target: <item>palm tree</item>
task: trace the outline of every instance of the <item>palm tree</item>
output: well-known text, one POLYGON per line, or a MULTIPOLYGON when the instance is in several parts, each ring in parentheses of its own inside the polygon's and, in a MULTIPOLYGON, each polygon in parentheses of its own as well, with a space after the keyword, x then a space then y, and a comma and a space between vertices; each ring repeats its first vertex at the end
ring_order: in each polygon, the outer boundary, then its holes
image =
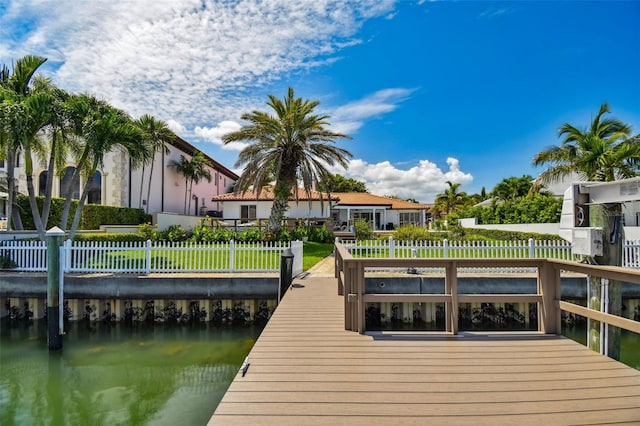
POLYGON ((183 155, 180 156, 180 160, 178 162, 174 161, 171 162, 171 166, 176 168, 176 172, 182 175, 185 179, 185 189, 184 214, 191 210, 191 196, 193 183, 199 183, 202 179, 206 179, 210 183, 212 179, 212 175, 206 166, 209 164, 202 152, 196 150, 190 160, 183 155), (188 200, 188 209, 187 210, 187 198, 188 200))
POLYGON ((452 213, 459 211, 467 205, 469 198, 465 192, 457 192, 461 185, 460 183, 453 183, 450 181, 446 181, 448 188, 443 193, 436 195, 434 210, 445 217, 452 213))
POLYGON ((514 177, 506 178, 496 185, 492 191, 492 195, 493 197, 503 201, 513 201, 528 195, 533 185, 534 178, 529 175, 524 175, 521 177, 514 177))
POLYGON ((633 177, 637 175, 637 167, 640 161, 640 144, 633 142, 631 135, 631 127, 616 119, 606 119, 602 116, 610 111, 607 103, 603 103, 588 129, 579 129, 567 123, 561 126, 559 130, 559 136, 564 138, 561 146, 553 146, 535 155, 533 161, 534 166, 550 165, 547 169, 542 172, 536 180, 543 185, 560 181, 564 177, 577 173, 580 180, 597 181, 612 181, 618 179, 633 177))
POLYGON ((48 144, 45 144, 44 149, 37 153, 41 164, 45 165, 47 172, 47 177, 44 192, 44 199, 41 214, 42 227, 46 230, 48 223, 49 215, 52 199, 53 180, 56 170, 62 170, 69 151, 69 146, 73 143, 73 139, 69 137, 70 128, 67 102, 72 96, 65 91, 54 86, 49 79, 42 77, 36 77, 34 80, 34 85, 39 87, 39 90, 46 92, 50 94, 49 117, 48 126, 46 134, 48 138, 48 144))
POLYGON ((350 151, 332 145, 336 139, 350 139, 349 136, 328 130, 328 116, 313 113, 320 102, 295 98, 293 88, 289 88, 287 94, 282 101, 270 94, 267 104, 273 113, 258 111, 244 114, 240 117, 250 123, 237 131, 224 135, 222 139, 225 144, 241 141, 251 142, 239 155, 236 166, 246 165, 234 188, 235 192, 244 192, 252 188, 257 195, 273 175, 275 178, 274 199, 267 228, 268 232, 279 233, 288 205, 288 201, 297 186, 300 180, 306 194, 310 195, 314 182, 326 181, 330 175, 328 167, 337 164, 347 169, 350 151))
MULTIPOLYGON (((39 120, 43 118, 45 103, 43 99, 27 101, 32 95, 31 80, 38 68, 45 62, 46 58, 33 55, 26 55, 16 61, 13 71, 9 72, 6 66, 2 67, 0 83, 0 100, 2 104, 2 122, 6 130, 3 149, 6 149, 8 198, 7 225, 8 231, 12 226, 12 221, 18 223, 20 217, 13 208, 16 203, 15 160, 17 153, 24 151, 26 166, 30 166, 32 143, 36 142, 32 138, 33 130, 39 120)), ((37 225, 42 223, 34 217, 37 225)))
POLYGON ((153 179, 153 175, 156 153, 162 153, 167 154, 170 152, 166 144, 174 140, 176 136, 169 128, 166 122, 154 118, 153 116, 145 114, 138 119, 136 123, 142 130, 144 134, 145 142, 148 146, 151 156, 148 161, 143 162, 142 166, 140 194, 140 200, 142 200, 142 195, 145 171, 145 165, 149 162, 151 163, 147 187, 147 197, 146 212, 149 213, 149 203, 151 191, 151 184, 153 179))
MULTIPOLYGON (((71 182, 77 181, 80 173, 85 176, 85 183, 75 213, 68 237, 72 239, 79 225, 81 214, 87 195, 92 183, 90 177, 94 176, 98 168, 103 166, 104 158, 107 153, 118 149, 126 151, 134 166, 139 165, 149 154, 143 141, 144 137, 143 132, 125 112, 90 96, 81 97, 76 108, 81 109, 88 106, 85 112, 79 132, 83 142, 80 154, 77 161, 77 166, 71 182)), ((66 202, 70 202, 73 185, 70 185, 66 202)), ((66 216, 64 219, 61 225, 66 226, 66 216)))
MULTIPOLYGON (((598 181, 609 181, 636 176, 640 159, 640 144, 631 136, 631 127, 616 119, 603 117, 609 110, 607 103, 603 103, 598 113, 587 129, 580 129, 565 122, 559 129, 559 136, 564 138, 561 145, 551 147, 535 155, 533 161, 535 166, 546 165, 550 166, 541 173, 537 180, 537 187, 558 181, 567 176, 577 174, 581 180, 598 181)), ((602 205, 592 205, 589 212, 590 220, 589 226, 598 226, 603 228, 603 233, 606 237, 603 242, 603 256, 595 258, 599 264, 614 265, 620 266, 622 259, 622 245, 624 230, 620 223, 622 212, 622 205, 618 203, 606 207, 602 205)), ((609 280, 609 312, 617 315, 621 314, 621 283, 609 280)), ((600 309, 601 279, 590 277, 589 281, 591 298, 588 305, 595 309, 600 309)), ((619 330, 615 328, 609 339, 609 356, 619 359, 619 330)), ((599 336, 599 324, 592 320, 590 336, 599 336)), ((589 346, 599 351, 599 339, 588 338, 589 346)))

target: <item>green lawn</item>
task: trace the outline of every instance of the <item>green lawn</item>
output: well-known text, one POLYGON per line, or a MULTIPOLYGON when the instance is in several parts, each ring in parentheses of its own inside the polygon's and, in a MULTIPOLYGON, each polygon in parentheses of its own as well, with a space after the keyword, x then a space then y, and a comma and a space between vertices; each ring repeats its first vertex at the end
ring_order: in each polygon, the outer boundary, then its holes
POLYGON ((303 257, 303 270, 307 271, 309 269, 314 265, 319 262, 326 257, 333 253, 334 247, 334 243, 327 243, 305 242, 303 249, 304 256, 303 257))
MULTIPOLYGON (((229 264, 229 252, 225 250, 190 252, 178 248, 174 250, 151 250, 151 262, 154 268, 165 268, 173 270, 196 270, 200 269, 215 270, 222 270, 227 268, 229 264)), ((96 256, 85 258, 81 257, 75 260, 80 264, 90 266, 100 266, 108 268, 125 269, 129 267, 143 267, 145 260, 145 252, 141 250, 128 250, 116 252, 106 252, 96 256)), ((237 251, 235 255, 235 267, 241 269, 278 269, 280 264, 280 251, 250 252, 237 251)), ((303 270, 307 270, 333 252, 334 243, 325 243, 305 242, 303 249, 303 270)))

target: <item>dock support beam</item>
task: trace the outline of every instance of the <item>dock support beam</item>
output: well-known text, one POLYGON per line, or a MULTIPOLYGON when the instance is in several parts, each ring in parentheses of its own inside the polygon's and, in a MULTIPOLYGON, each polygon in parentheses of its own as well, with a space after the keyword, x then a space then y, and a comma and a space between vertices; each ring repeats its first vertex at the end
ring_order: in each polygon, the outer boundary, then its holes
POLYGON ((59 327, 60 317, 59 307, 60 303, 59 291, 60 287, 60 272, 62 265, 60 265, 60 247, 63 242, 65 233, 59 227, 55 227, 46 232, 47 250, 47 260, 48 264, 47 271, 47 315, 48 347, 49 351, 54 351, 62 349, 63 342, 59 327))

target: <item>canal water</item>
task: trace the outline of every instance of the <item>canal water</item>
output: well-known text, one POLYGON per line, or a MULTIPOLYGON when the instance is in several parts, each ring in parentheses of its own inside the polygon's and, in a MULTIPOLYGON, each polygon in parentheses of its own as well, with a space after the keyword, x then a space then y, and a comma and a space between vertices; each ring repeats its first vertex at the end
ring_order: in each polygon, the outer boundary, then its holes
POLYGON ((46 425, 201 425, 206 424, 262 330, 262 326, 216 326, 204 323, 189 325, 141 325, 72 323, 64 338, 63 351, 49 353, 47 349, 46 324, 42 321, 30 325, 4 322, 0 325, 0 426, 41 424, 46 425))

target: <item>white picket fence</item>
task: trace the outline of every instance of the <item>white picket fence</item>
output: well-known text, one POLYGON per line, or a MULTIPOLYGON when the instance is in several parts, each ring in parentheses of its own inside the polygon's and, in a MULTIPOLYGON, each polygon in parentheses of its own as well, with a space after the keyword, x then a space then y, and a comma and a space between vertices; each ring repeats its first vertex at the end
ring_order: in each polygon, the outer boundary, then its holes
MULTIPOLYGON (((294 276, 302 271, 302 242, 282 243, 241 243, 237 242, 197 244, 189 243, 115 242, 73 242, 67 239, 62 248, 65 253, 64 272, 98 273, 105 272, 146 274, 156 272, 172 273, 189 272, 279 272, 282 251, 290 247, 294 255, 294 276)), ((348 247, 355 257, 428 258, 550 258, 570 260, 580 260, 572 254, 570 244, 563 241, 540 241, 536 240, 491 242, 483 241, 396 241, 392 237, 387 241, 376 240, 360 241, 348 247)), ((0 262, 11 260, 14 271, 43 272, 47 270, 46 243, 39 241, 5 241, 0 244, 0 262)), ((640 240, 626 240, 623 249, 623 266, 640 270, 640 240)), ((503 268, 497 271, 494 267, 493 272, 529 272, 527 268, 503 268)), ((481 269, 460 272, 487 272, 481 269)), ((426 269, 418 272, 431 272, 426 269)))
MULTIPOLYGON (((115 242, 73 242, 67 239, 61 248, 64 260, 63 272, 100 273, 134 273, 147 274, 155 272, 171 273, 188 272, 276 272, 280 270, 281 255, 286 248, 290 248, 294 256, 293 267, 294 276, 302 272, 303 243, 297 240, 290 243, 276 242, 254 243, 242 243, 238 242, 197 244, 189 243, 115 242)), ((47 270, 47 250, 45 241, 5 241, 0 246, 0 257, 6 262, 10 259, 16 271, 43 272, 47 270)))

